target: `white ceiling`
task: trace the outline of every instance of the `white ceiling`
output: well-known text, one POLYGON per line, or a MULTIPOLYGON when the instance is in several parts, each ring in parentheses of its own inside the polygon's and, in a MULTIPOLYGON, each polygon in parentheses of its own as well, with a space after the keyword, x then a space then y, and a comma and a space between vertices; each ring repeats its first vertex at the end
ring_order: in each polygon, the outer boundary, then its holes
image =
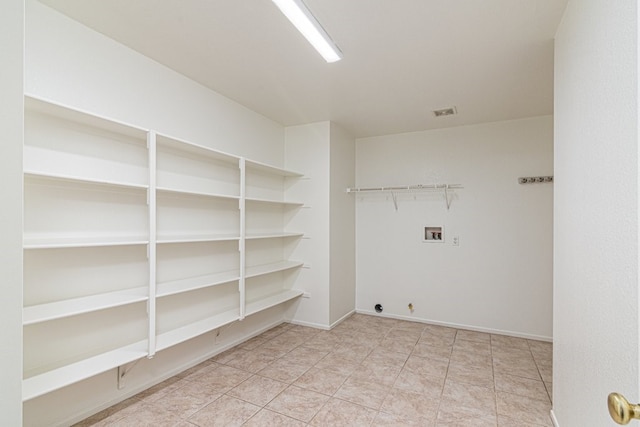
POLYGON ((304 40, 270 0, 40 0, 82 23, 240 103, 284 125, 292 125, 331 120, 347 128, 355 137, 363 137, 544 115, 553 113, 553 37, 568 0, 306 0, 307 4, 344 53, 343 61, 327 64, 304 40), (457 116, 434 118, 432 109, 457 106, 457 116))

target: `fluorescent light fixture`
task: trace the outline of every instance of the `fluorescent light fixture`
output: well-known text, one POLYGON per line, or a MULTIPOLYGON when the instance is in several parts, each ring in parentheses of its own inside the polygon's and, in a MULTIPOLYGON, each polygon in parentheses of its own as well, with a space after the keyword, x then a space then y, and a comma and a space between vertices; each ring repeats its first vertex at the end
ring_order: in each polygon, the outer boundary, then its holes
POLYGON ((272 0, 282 12, 308 41, 328 63, 336 62, 342 58, 342 53, 332 40, 331 38, 304 3, 302 0, 272 0))

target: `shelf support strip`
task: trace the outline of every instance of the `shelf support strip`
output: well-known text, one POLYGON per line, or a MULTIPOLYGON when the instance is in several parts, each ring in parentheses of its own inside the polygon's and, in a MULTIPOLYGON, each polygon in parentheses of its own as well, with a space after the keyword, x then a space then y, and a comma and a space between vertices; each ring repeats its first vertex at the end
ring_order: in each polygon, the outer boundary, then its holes
POLYGON ((244 157, 239 159, 240 177, 240 197, 239 201, 240 219, 240 237, 239 241, 240 261, 239 297, 240 301, 239 314, 239 320, 243 320, 245 318, 246 308, 245 280, 246 274, 246 253, 245 249, 246 233, 246 162, 244 157))
POLYGON ((149 186, 148 190, 149 198, 149 239, 148 254, 149 276, 148 315, 148 357, 151 358, 155 355, 156 347, 156 234, 157 230, 156 223, 156 159, 156 133, 152 131, 148 131, 147 137, 149 156, 149 186))

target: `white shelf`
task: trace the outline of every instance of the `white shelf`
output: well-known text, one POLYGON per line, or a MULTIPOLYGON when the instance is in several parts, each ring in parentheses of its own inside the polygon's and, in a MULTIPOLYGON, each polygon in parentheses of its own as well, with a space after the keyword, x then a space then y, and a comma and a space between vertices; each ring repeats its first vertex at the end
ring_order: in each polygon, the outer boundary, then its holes
POLYGON ((123 193, 128 192, 132 192, 146 190, 149 188, 147 184, 141 184, 127 181, 106 179, 102 179, 98 177, 73 175, 66 173, 51 173, 41 170, 29 169, 25 169, 24 174, 25 182, 29 182, 35 184, 47 184, 58 183, 58 185, 66 185, 99 187, 103 191, 106 189, 102 187, 113 187, 113 191, 118 191, 123 193))
MULTIPOLYGON (((239 320, 250 315, 301 296, 301 290, 278 290, 285 287, 278 274, 255 280, 250 284, 257 287, 265 280, 270 288, 250 290, 270 295, 247 300, 244 280, 303 267, 301 261, 282 261, 246 267, 247 251, 244 243, 253 241, 249 248, 249 260, 255 263, 281 259, 283 249, 290 241, 265 240, 302 238, 305 234, 283 231, 287 217, 305 204, 283 200, 290 180, 300 178, 303 174, 258 162, 31 96, 25 95, 26 135, 23 149, 26 210, 23 249, 28 250, 104 247, 116 247, 106 251, 79 251, 68 273, 74 276, 80 269, 85 276, 70 285, 64 300, 23 307, 25 331, 38 345, 25 342, 26 360, 38 360, 34 368, 27 363, 23 383, 23 400, 29 400, 137 360, 239 320), (85 340, 77 341, 82 333, 101 333, 83 322, 82 314, 93 313, 123 331, 133 327, 133 317, 116 318, 112 313, 130 309, 136 312, 135 322, 145 321, 146 325, 132 340, 145 339, 122 347, 116 336, 96 335, 103 352, 96 355, 89 354, 85 340), (151 280, 149 285, 94 295, 82 296, 90 286, 87 277, 108 275, 112 270, 123 280, 139 284, 151 280), (57 345, 58 336, 70 344, 61 358, 34 350, 57 345), (157 268, 164 279, 203 274, 199 276, 157 283, 157 268), (139 313, 132 303, 147 304, 147 314, 139 313), (212 298, 200 305, 194 303, 205 294, 212 298), (189 313, 192 323, 178 327, 186 321, 183 313, 189 313), (132 246, 128 252, 118 246, 132 246), (195 304, 203 311, 194 313, 195 304)), ((37 264, 26 265, 32 301, 53 301, 48 291, 64 279, 40 273, 37 264)), ((66 252, 31 252, 26 259, 54 255, 64 257, 66 252)))
POLYGON ((285 290, 276 294, 247 303, 246 308, 245 315, 248 316, 267 309, 272 307, 283 303, 303 295, 304 291, 295 289, 291 289, 289 290, 285 290))
POLYGON ((22 394, 23 402, 75 383, 99 374, 122 365, 129 363, 147 356, 147 341, 143 340, 136 343, 73 363, 23 380, 22 394))
POLYGON ((23 249, 43 249, 66 248, 95 247, 116 246, 145 245, 149 243, 148 237, 142 236, 118 236, 108 235, 86 236, 49 236, 35 235, 31 236, 25 233, 23 244, 23 249))
POLYGON ((304 176, 302 173, 291 171, 259 162, 246 159, 245 160, 246 167, 250 170, 253 170, 261 172, 284 177, 299 178, 304 176))
POLYGON ((301 207, 305 204, 304 203, 296 202, 291 202, 287 201, 270 199, 248 197, 244 199, 248 202, 266 204, 274 204, 286 206, 291 207, 301 207))
POLYGON ((240 240, 240 236, 228 234, 199 234, 201 235, 193 234, 168 234, 158 233, 157 238, 157 244, 187 243, 212 242, 231 241, 236 241, 240 240))
POLYGON ((219 314, 161 334, 157 338, 157 351, 160 351, 221 327, 240 319, 237 307, 219 314))
POLYGON ((205 156, 209 158, 239 165, 240 157, 236 156, 201 145, 197 144, 177 138, 157 133, 156 138, 159 149, 168 148, 177 153, 181 152, 185 152, 201 156, 205 156))
POLYGON ((79 123, 87 126, 105 130, 116 133, 129 136, 140 139, 146 139, 147 130, 145 129, 116 120, 80 110, 41 98, 33 95, 25 94, 25 111, 39 113, 48 115, 72 122, 79 123))
POLYGON ((246 240, 266 239, 281 238, 302 237, 305 233, 285 232, 273 232, 271 233, 248 233, 245 237, 246 240))
POLYGON ((127 188, 140 189, 148 189, 147 185, 133 183, 121 181, 96 179, 84 177, 60 174, 50 173, 42 171, 30 170, 25 169, 24 173, 26 178, 30 178, 49 179, 59 181, 66 181, 99 185, 127 188))
POLYGON ((215 198, 237 200, 241 198, 239 196, 222 194, 202 191, 197 191, 186 189, 173 188, 165 187, 156 187, 157 191, 172 194, 187 196, 210 197, 215 198))
POLYGON ((250 278, 287 270, 301 267, 305 263, 298 261, 281 261, 279 262, 273 263, 249 267, 246 268, 245 275, 246 278, 250 278))
POLYGON ((60 165, 64 165, 67 160, 57 159, 55 155, 51 154, 47 155, 48 159, 47 162, 53 167, 43 167, 39 165, 35 166, 29 157, 33 157, 35 151, 41 151, 30 147, 24 147, 24 173, 26 177, 30 177, 84 183, 112 186, 128 188, 147 189, 148 185, 141 183, 111 179, 103 175, 96 173, 70 174, 60 165))
POLYGON ((164 297, 176 294, 190 291, 224 284, 239 280, 240 278, 239 272, 234 270, 235 271, 230 271, 207 275, 203 276, 199 276, 157 284, 156 297, 164 297))
POLYGON ((148 287, 139 287, 130 289, 102 294, 83 297, 49 303, 31 306, 23 308, 23 324, 27 325, 81 314, 120 306, 148 300, 148 287))

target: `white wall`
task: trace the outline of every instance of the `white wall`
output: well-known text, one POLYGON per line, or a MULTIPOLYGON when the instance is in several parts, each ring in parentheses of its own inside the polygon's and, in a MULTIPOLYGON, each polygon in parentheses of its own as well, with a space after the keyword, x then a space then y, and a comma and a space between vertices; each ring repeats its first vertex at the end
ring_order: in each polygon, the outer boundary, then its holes
MULTIPOLYGON (((280 166, 284 163, 284 127, 229 100, 32 0, 26 2, 25 88, 28 93, 146 128, 151 129, 256 160, 280 166)), ((275 307, 269 311, 251 316, 224 329, 218 338, 208 334, 157 354, 153 360, 142 359, 130 373, 125 390, 116 390, 116 372, 112 371, 30 401, 24 405, 24 426, 67 425, 132 394, 283 320, 285 307, 275 307)), ((12 181, 15 185, 3 185, 4 200, 15 200, 15 211, 3 210, 3 215, 9 215, 9 230, 3 233, 3 245, 11 244, 3 254, 13 262, 6 264, 8 271, 3 271, 7 286, 3 288, 3 305, 9 305, 1 311, 9 320, 9 324, 21 321, 20 273, 21 240, 20 211, 20 147, 22 128, 12 130, 12 144, 2 144, 2 159, 10 159, 15 168, 1 167, 5 182, 12 181)), ((19 356, 19 329, 5 328, 14 334, 2 343, 12 346, 11 357, 19 356)), ((11 24, 10 28, 20 32, 18 12, 3 15, 11 24)), ((11 368, 10 385, 20 374, 19 363, 10 363, 11 368)), ((21 107, 22 95, 20 87, 20 95, 13 94, 15 101, 7 104, 21 107)), ((20 399, 19 387, 12 387, 11 399, 20 399)), ((11 112, 17 121, 18 112, 11 112)))
POLYGON ((0 55, 3 59, 0 69, 0 121, 0 158, 2 162, 0 169, 0 197, 2 201, 0 212, 0 259, 0 275, 2 282, 0 289, 0 323, 2 327, 2 338, 0 342, 0 361, 4 368, 0 377, 0 412, 3 425, 18 426, 22 425, 22 408, 21 399, 22 377, 22 191, 23 95, 24 4, 22 0, 8 0, 3 2, 2 11, 0 15, 0 55))
POLYGON ((287 169, 304 172, 305 177, 287 191, 288 200, 302 201, 305 205, 287 226, 290 231, 305 231, 305 237, 296 248, 291 258, 305 260, 305 266, 302 270, 297 285, 308 293, 309 298, 302 298, 288 315, 294 323, 327 329, 329 325, 330 270, 329 245, 329 198, 330 144, 330 122, 321 122, 306 125, 287 127, 285 133, 285 162, 287 169))
POLYGON ((167 134, 214 147, 219 150, 276 165, 282 165, 284 160, 283 147, 284 130, 282 126, 226 98, 82 25, 33 0, 27 1, 25 91, 82 109, 167 134))
POLYGON ((553 406, 558 425, 563 427, 616 425, 609 417, 606 407, 607 394, 614 391, 621 392, 633 403, 639 402, 638 277, 638 5, 636 0, 570 0, 556 36, 555 70, 555 160, 556 178, 554 215, 555 227, 554 250, 554 355, 553 406))
POLYGON ((286 167, 292 170, 304 171, 306 177, 290 187, 287 193, 288 199, 304 201, 305 205, 288 225, 290 231, 304 230, 306 234, 295 250, 292 259, 305 259, 306 266, 302 270, 300 279, 296 285, 302 287, 308 294, 309 298, 302 298, 289 313, 291 320, 295 323, 328 329, 353 312, 355 307, 355 216, 354 201, 344 190, 354 182, 355 141, 345 130, 329 121, 286 128, 286 167))
POLYGON ((346 188, 353 185, 355 181, 355 139, 341 127, 332 122, 330 132, 330 201, 330 247, 329 252, 331 265, 330 278, 330 323, 333 325, 355 310, 355 204, 352 196, 344 192, 346 188))
POLYGON ((552 335, 552 208, 553 184, 519 185, 517 178, 523 176, 551 175, 553 171, 552 116, 362 139, 356 141, 356 181, 360 187, 439 183, 461 184, 465 188, 456 192, 448 211, 442 193, 424 193, 399 197, 397 213, 390 196, 356 194, 357 311, 372 312, 375 304, 381 303, 387 315, 549 340, 552 335), (423 227, 432 225, 445 227, 445 243, 422 243, 423 227), (452 246, 453 236, 459 237, 460 246, 452 246), (415 306, 412 313, 408 308, 409 302, 415 306))

